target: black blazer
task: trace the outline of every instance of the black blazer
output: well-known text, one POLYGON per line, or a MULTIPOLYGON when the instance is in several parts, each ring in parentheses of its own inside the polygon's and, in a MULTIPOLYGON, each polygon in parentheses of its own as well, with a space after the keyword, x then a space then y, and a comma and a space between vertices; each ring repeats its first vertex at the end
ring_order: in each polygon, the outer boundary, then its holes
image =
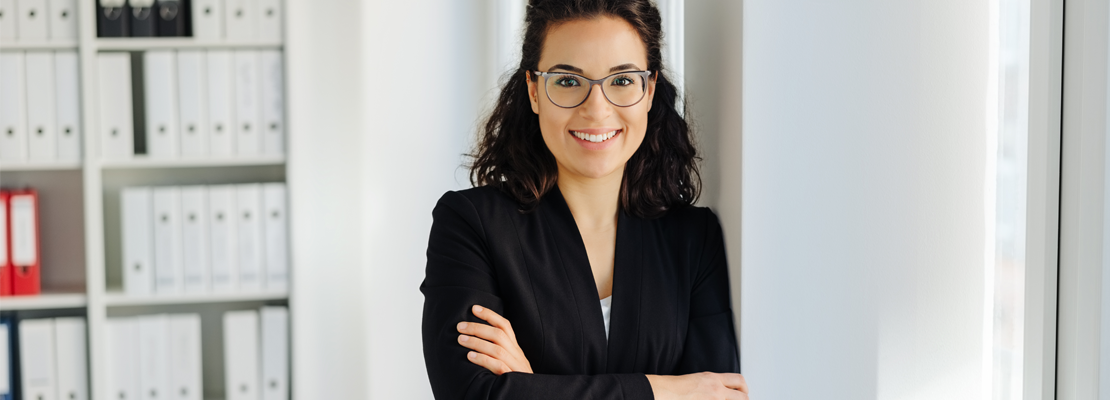
POLYGON ((425 297, 422 327, 424 358, 436 399, 653 399, 653 394, 645 374, 674 375, 705 371, 740 372, 731 308, 727 265, 721 229, 715 214, 707 208, 689 207, 669 211, 663 218, 644 220, 621 212, 618 218, 610 331, 607 341, 599 298, 581 235, 558 188, 546 194, 535 211, 522 215, 517 202, 493 187, 482 187, 443 194, 433 212, 425 279, 420 288, 425 297), (508 319, 535 374, 510 372, 499 376, 467 360, 467 349, 458 344, 456 325, 459 321, 481 322, 469 310, 475 304, 491 309, 508 319))

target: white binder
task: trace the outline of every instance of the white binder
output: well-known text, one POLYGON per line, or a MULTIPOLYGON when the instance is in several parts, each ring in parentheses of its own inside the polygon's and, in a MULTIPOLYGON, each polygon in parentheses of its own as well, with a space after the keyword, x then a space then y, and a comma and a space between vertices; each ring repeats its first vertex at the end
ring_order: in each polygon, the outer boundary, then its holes
POLYGON ((224 339, 225 382, 226 400, 260 400, 259 386, 260 382, 259 333, 259 312, 252 310, 244 311, 230 311, 225 313, 223 317, 224 339))
POLYGON ((222 0, 192 0, 191 5, 191 15, 193 27, 193 37, 198 41, 212 42, 224 39, 224 6, 222 0))
POLYGON ((211 50, 206 53, 208 109, 210 150, 209 154, 213 157, 227 157, 234 153, 235 122, 234 77, 234 69, 232 53, 226 50, 211 50))
POLYGON ((141 385, 139 399, 146 400, 161 400, 169 397, 170 377, 169 365, 170 367, 169 319, 166 314, 156 314, 137 317, 138 321, 139 379, 141 385))
POLYGON ((0 42, 9 43, 17 39, 17 29, 16 25, 17 19, 15 5, 15 0, 0 0, 0 42))
POLYGON ((237 123, 235 147, 237 155, 252 156, 261 154, 262 142, 260 127, 260 101, 261 87, 259 79, 260 72, 258 50, 239 50, 234 52, 235 75, 236 119, 237 123))
POLYGON ((261 290, 264 277, 262 268, 264 259, 263 244, 263 227, 261 189, 261 184, 242 184, 236 186, 236 206, 238 257, 237 265, 239 274, 238 286, 241 291, 261 290))
POLYGON ((11 335, 10 326, 6 321, 0 321, 0 398, 6 397, 10 399, 13 394, 13 385, 11 381, 11 373, 14 367, 10 364, 13 359, 9 348, 11 335))
POLYGON ((285 147, 284 99, 283 94, 284 85, 283 62, 283 53, 278 50, 262 50, 259 54, 261 73, 261 110, 263 141, 263 153, 271 155, 284 155, 285 147))
POLYGON ((86 324, 84 318, 72 317, 54 318, 57 379, 59 400, 89 400, 87 380, 88 372, 86 341, 86 324))
POLYGON ((178 124, 176 56, 175 52, 170 50, 145 51, 143 68, 144 74, 144 90, 146 121, 147 150, 150 158, 175 158, 179 155, 180 137, 178 133, 178 124))
POLYGON ((256 0, 225 0, 226 38, 231 41, 255 41, 257 38, 258 21, 256 0))
POLYGON ((77 0, 47 0, 47 8, 49 11, 49 19, 48 23, 50 31, 50 39, 55 40, 76 40, 78 31, 77 7, 77 0))
POLYGON ((124 291, 129 295, 147 295, 154 292, 153 227, 152 193, 150 188, 140 187, 122 188, 120 198, 120 211, 121 217, 123 266, 122 264, 124 291))
POLYGON ((15 0, 18 18, 17 23, 17 36, 21 42, 40 42, 45 41, 49 38, 48 17, 46 7, 46 0, 15 0))
POLYGON ((29 159, 37 161, 52 161, 57 158, 56 111, 55 90, 54 53, 47 51, 33 51, 25 53, 27 87, 26 93, 29 159))
POLYGON ((174 400, 201 400, 203 396, 202 378, 201 320, 199 314, 173 314, 169 316, 170 374, 170 398, 174 400))
POLYGON ((206 84, 204 74, 207 68, 203 50, 180 50, 177 54, 177 64, 180 114, 181 156, 186 157, 204 157, 208 155, 208 132, 206 90, 206 84))
POLYGON ((261 366, 262 386, 261 391, 263 400, 289 400, 289 354, 288 331, 289 322, 288 309, 284 307, 267 307, 260 308, 261 330, 261 343, 262 355, 261 366))
POLYGON ((24 70, 25 66, 25 58, 23 52, 0 52, 0 162, 17 162, 26 160, 28 151, 27 144, 26 100, 25 87, 26 82, 24 70))
POLYGON ((265 274, 265 286, 267 290, 276 291, 284 291, 288 289, 288 241, 286 195, 285 183, 268 183, 263 185, 264 228, 265 274))
POLYGON ((139 379, 139 349, 136 344, 139 339, 138 325, 136 317, 116 317, 107 319, 105 325, 105 352, 107 359, 105 374, 106 381, 101 398, 106 399, 124 399, 135 400, 139 399, 140 384, 139 379))
POLYGON ((282 25, 283 17, 281 0, 256 0, 258 9, 258 29, 258 37, 261 41, 270 42, 276 42, 280 43, 282 40, 282 25))
POLYGON ((211 264, 208 252, 208 235, 207 212, 208 195, 205 186, 188 186, 180 188, 182 232, 182 248, 184 279, 184 291, 191 293, 202 293, 208 291, 210 283, 208 270, 211 264))
POLYGON ((211 288, 213 292, 229 292, 238 289, 237 217, 235 219, 235 185, 216 185, 208 187, 208 205, 209 247, 211 263, 211 288))
POLYGON ((99 53, 97 66, 98 80, 98 86, 99 120, 98 124, 101 155, 106 159, 124 159, 131 158, 134 153, 134 133, 132 115, 132 105, 131 64, 130 53, 121 52, 119 53, 99 53))
POLYGON ((160 187, 152 189, 153 226, 155 293, 161 294, 170 293, 180 293, 183 289, 183 277, 181 241, 181 212, 179 191, 177 187, 160 187))
POLYGON ((59 160, 76 161, 81 159, 81 144, 82 140, 80 110, 79 67, 78 55, 76 51, 57 51, 55 55, 55 75, 57 131, 57 152, 59 160))
POLYGON ((21 385, 24 399, 41 400, 57 400, 56 360, 54 343, 55 335, 53 319, 28 319, 19 322, 19 334, 21 385))

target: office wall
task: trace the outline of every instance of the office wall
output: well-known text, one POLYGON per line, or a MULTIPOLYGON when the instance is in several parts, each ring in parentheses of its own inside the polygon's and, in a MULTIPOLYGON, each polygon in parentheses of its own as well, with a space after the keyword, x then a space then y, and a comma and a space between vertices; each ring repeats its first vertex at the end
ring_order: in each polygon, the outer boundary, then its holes
POLYGON ((421 351, 420 324, 424 296, 417 290, 424 274, 426 248, 432 208, 445 191, 467 187, 462 154, 468 151, 483 102, 494 85, 492 42, 487 28, 494 2, 433 1, 418 5, 407 2, 339 0, 323 7, 305 2, 290 2, 288 36, 291 128, 290 165, 291 197, 295 271, 293 309, 295 399, 409 399, 432 398, 421 351))
MULTIPOLYGON (((986 188, 989 15, 988 1, 926 0, 892 2, 861 0, 826 2, 791 0, 744 0, 743 15, 742 148, 732 137, 739 134, 728 121, 737 110, 719 111, 718 156, 722 191, 716 205, 722 215, 735 215, 734 208, 742 204, 742 219, 725 218, 729 236, 741 232, 742 254, 729 247, 744 272, 740 292, 742 364, 754 392, 765 398, 897 399, 906 398, 982 398, 991 385, 985 374, 984 320, 986 188), (741 153, 741 166, 724 160, 741 153)), ((735 64, 720 62, 722 72, 735 70, 735 64)), ((687 68, 693 70, 697 57, 688 56, 687 68)), ((726 46, 725 55, 740 51, 736 46, 726 46)))
POLYGON ((312 2, 288 1, 286 36, 289 129, 288 178, 290 185, 290 221, 293 265, 291 281, 292 389, 294 399, 347 399, 366 398, 365 377, 368 366, 366 357, 369 311, 364 305, 365 290, 363 283, 369 263, 360 250, 367 244, 360 223, 365 210, 361 190, 364 181, 362 144, 365 140, 361 118, 366 105, 358 89, 363 79, 359 29, 361 1, 338 0, 323 8, 312 2))
POLYGON ((487 74, 494 62, 486 30, 491 28, 487 2, 463 2, 444 0, 417 7, 408 2, 380 1, 364 3, 362 60, 365 67, 361 89, 367 103, 362 112, 364 137, 362 170, 365 175, 362 206, 367 213, 363 219, 364 257, 369 261, 363 282, 368 320, 369 397, 373 399, 407 399, 432 398, 423 359, 420 332, 423 296, 417 289, 424 277, 425 257, 433 207, 444 191, 469 187, 461 154, 469 150, 487 91, 494 87, 487 74))

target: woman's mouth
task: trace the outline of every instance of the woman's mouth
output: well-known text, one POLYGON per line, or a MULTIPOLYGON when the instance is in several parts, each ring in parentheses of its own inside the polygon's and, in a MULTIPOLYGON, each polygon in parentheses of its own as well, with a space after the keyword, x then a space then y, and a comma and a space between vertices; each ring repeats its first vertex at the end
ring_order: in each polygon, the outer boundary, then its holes
POLYGON ((618 129, 605 132, 596 133, 582 132, 573 130, 569 131, 572 135, 581 140, 596 143, 601 143, 611 139, 621 133, 622 129, 618 129))

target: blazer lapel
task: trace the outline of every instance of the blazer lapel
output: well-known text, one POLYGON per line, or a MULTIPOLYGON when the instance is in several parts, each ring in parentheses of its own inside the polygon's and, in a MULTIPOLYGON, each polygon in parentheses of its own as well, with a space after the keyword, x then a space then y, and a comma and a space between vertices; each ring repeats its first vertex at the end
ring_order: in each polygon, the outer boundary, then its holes
POLYGON ((606 373, 634 372, 638 364, 637 353, 640 337, 639 332, 640 322, 643 269, 643 239, 644 221, 620 211, 618 220, 614 267, 613 295, 608 343, 608 359, 606 373))
MULTIPOLYGON (((557 241, 554 247, 559 249, 560 262, 570 283, 571 292, 567 302, 577 309, 578 313, 583 355, 592 375, 607 371, 606 363, 613 355, 607 352, 608 345, 604 329, 604 322, 597 290, 581 234, 560 191, 556 187, 544 196, 548 226, 551 231, 549 236, 557 241)), ((619 309, 614 308, 614 315, 619 309)), ((614 307, 617 301, 614 296, 614 307)), ((618 252, 617 260, 621 259, 618 252)))

